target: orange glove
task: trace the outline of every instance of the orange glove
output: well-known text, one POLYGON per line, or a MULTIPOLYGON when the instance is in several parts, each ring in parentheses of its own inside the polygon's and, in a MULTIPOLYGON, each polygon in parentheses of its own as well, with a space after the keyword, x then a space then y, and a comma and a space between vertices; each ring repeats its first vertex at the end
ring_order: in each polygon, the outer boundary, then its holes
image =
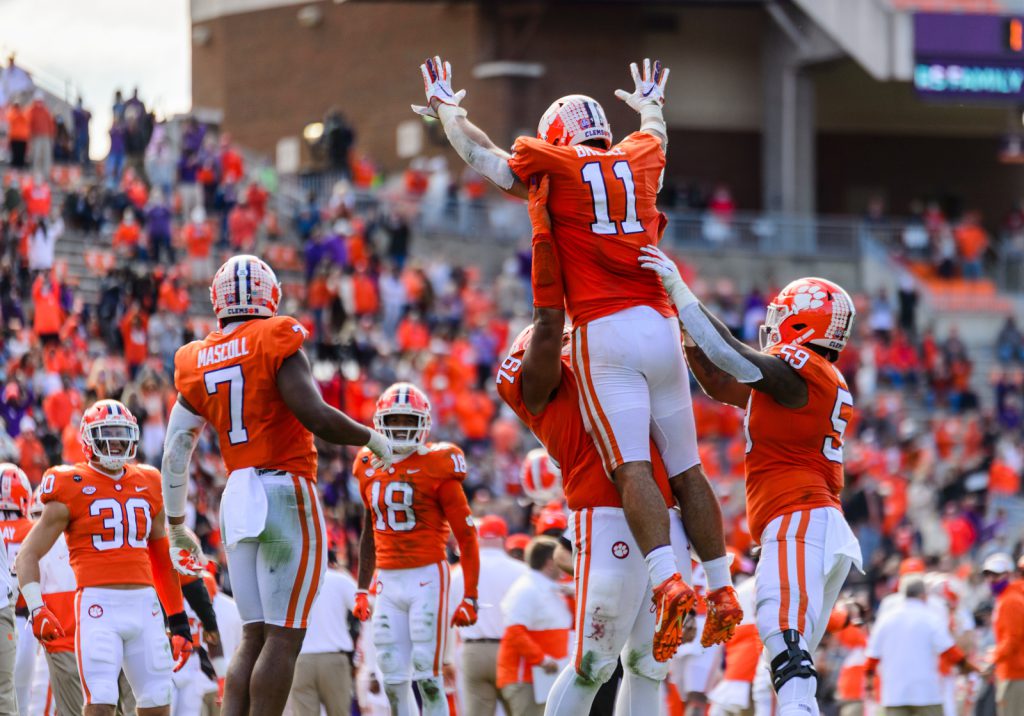
POLYGON ((216 704, 219 706, 223 704, 224 693, 225 687, 225 677, 220 677, 217 681, 217 691, 216 704))
POLYGON ((359 621, 364 622, 370 618, 372 611, 369 602, 367 590, 360 589, 356 591, 355 606, 353 613, 359 621))
POLYGON ((183 611, 169 616, 167 620, 171 635, 171 641, 172 657, 175 661, 174 672, 181 670, 187 662, 193 651, 192 635, 187 614, 183 611))
POLYGON ((452 620, 452 625, 456 627, 465 627, 470 626, 476 623, 478 616, 477 598, 465 597, 455 610, 452 620))
POLYGON ((41 606, 32 612, 32 623, 33 633, 41 642, 49 642, 65 636, 65 632, 56 616, 45 606, 41 606))

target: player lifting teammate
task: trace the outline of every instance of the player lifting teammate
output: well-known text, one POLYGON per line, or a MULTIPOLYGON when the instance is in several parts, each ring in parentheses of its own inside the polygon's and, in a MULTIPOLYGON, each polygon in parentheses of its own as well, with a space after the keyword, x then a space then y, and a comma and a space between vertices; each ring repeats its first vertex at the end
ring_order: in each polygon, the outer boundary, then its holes
POLYGON ((353 469, 366 512, 361 538, 355 615, 364 622, 371 616, 368 592, 376 568, 376 602, 373 609, 373 642, 393 716, 412 716, 417 712, 410 681, 415 681, 423 701, 423 715, 436 716, 449 714, 441 673, 448 631, 449 570, 445 550, 450 531, 454 533, 460 549, 466 595, 454 612, 453 625, 466 627, 476 622, 479 557, 476 532, 462 485, 468 467, 461 449, 449 443, 427 443, 431 424, 430 405, 422 391, 408 383, 396 383, 379 397, 374 418, 375 427, 390 440, 396 455, 391 468, 376 467, 369 451, 363 449, 356 457, 353 469))
POLYGON ((202 561, 199 541, 184 525, 191 453, 206 422, 216 430, 229 477, 220 505, 220 518, 233 590, 244 625, 242 641, 228 669, 222 713, 226 716, 278 716, 283 712, 310 610, 326 569, 326 533, 316 486, 317 458, 312 435, 339 445, 367 445, 382 468, 390 465, 391 449, 387 439, 326 404, 313 379, 309 362, 301 347, 307 332, 294 318, 276 315, 282 292, 273 270, 256 256, 242 255, 228 260, 216 273, 209 294, 220 327, 205 338, 182 347, 175 356, 175 384, 179 392, 168 423, 163 462, 163 485, 176 568, 186 573, 198 574, 202 561))
POLYGON ((843 434, 852 413, 853 399, 839 370, 833 365, 851 335, 855 312, 851 298, 840 286, 820 278, 800 278, 784 288, 768 307, 759 353, 733 337, 727 328, 704 307, 682 279, 675 264, 654 246, 647 246, 639 263, 660 275, 678 311, 687 336, 687 355, 695 375, 709 397, 746 409, 746 499, 750 534, 761 543, 761 556, 756 571, 756 620, 759 634, 769 654, 774 688, 777 692, 780 716, 818 714, 815 692, 818 678, 811 658, 825 630, 834 603, 852 565, 860 566, 861 554, 857 540, 842 515, 839 495, 843 485, 843 434))
POLYGON ((552 238, 547 252, 534 252, 534 267, 553 277, 556 257, 564 268, 564 305, 573 323, 572 358, 579 385, 580 409, 605 466, 619 492, 630 528, 647 563, 657 607, 656 649, 672 650, 682 641, 682 619, 696 598, 677 572, 669 537, 669 520, 653 477, 651 454, 652 438, 666 467, 696 551, 704 561, 712 593, 712 625, 723 638, 741 618, 726 560, 720 506, 700 466, 689 386, 674 309, 655 277, 645 274, 635 261, 642 246, 659 241, 666 220, 655 206, 665 164, 667 131, 662 112, 668 69, 644 60, 643 75, 633 63, 634 92, 616 91, 616 95, 641 115, 640 129, 613 146, 611 129, 600 103, 582 94, 558 98, 541 117, 536 138, 519 137, 511 155, 497 147, 481 130, 469 122, 460 104, 466 91, 452 92, 450 65, 435 57, 421 66, 428 106, 414 108, 418 113, 439 118, 454 149, 471 166, 504 191, 525 199, 529 182, 545 175, 550 179, 552 238))
POLYGON ((139 428, 135 418, 119 401, 101 400, 83 415, 80 434, 88 462, 52 468, 45 473, 39 490, 44 511, 22 545, 16 561, 18 580, 32 619, 33 632, 40 641, 49 642, 65 635, 57 617, 43 602, 40 580, 40 562, 64 531, 78 588, 76 600, 77 622, 75 649, 85 703, 84 716, 113 716, 119 698, 118 679, 123 668, 136 698, 140 716, 168 716, 171 697, 171 673, 184 665, 193 649, 178 578, 171 559, 165 528, 160 475, 154 467, 133 464, 139 439, 139 428), (170 642, 165 628, 164 611, 171 634, 170 642))

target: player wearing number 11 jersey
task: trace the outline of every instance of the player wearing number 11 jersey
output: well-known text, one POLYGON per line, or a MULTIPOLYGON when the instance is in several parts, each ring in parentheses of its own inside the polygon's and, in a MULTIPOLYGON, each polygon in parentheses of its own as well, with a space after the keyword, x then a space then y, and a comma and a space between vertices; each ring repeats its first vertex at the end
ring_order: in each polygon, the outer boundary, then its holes
POLYGON ((377 431, 358 424, 323 401, 302 348, 307 332, 294 318, 276 315, 282 292, 272 268, 255 256, 243 255, 227 260, 214 277, 209 296, 220 327, 201 340, 183 346, 175 355, 175 385, 180 393, 169 418, 162 466, 163 486, 175 563, 180 571, 196 575, 202 568, 201 548, 195 536, 184 525, 191 453, 206 422, 216 431, 229 478, 218 510, 235 599, 244 624, 242 640, 227 673, 222 714, 226 716, 278 716, 283 712, 310 611, 327 567, 325 526, 316 485, 317 459, 313 436, 339 445, 366 445, 382 466, 390 465, 391 447, 377 431))
POLYGON ((393 716, 410 716, 417 712, 409 681, 415 681, 423 700, 423 715, 436 716, 449 713, 441 672, 449 626, 447 622, 449 582, 446 548, 449 532, 454 533, 460 549, 466 596, 454 611, 453 625, 466 627, 476 622, 479 557, 476 532, 462 485, 467 467, 463 451, 451 443, 427 443, 431 422, 429 401, 421 390, 406 382, 390 386, 377 401, 374 426, 389 438, 397 456, 391 468, 375 468, 371 454, 365 449, 357 455, 353 470, 366 511, 361 538, 355 616, 364 621, 370 617, 368 590, 376 568, 376 602, 373 609, 373 640, 393 716))
POLYGON ((762 351, 758 352, 734 338, 724 324, 707 311, 679 275, 676 265, 654 246, 646 247, 640 264, 660 275, 676 307, 687 336, 687 356, 696 377, 709 397, 746 409, 746 492, 749 531, 762 545, 756 573, 756 624, 768 654, 780 716, 813 716, 819 713, 815 697, 817 678, 812 656, 826 628, 833 605, 852 565, 860 566, 860 546, 841 512, 839 494, 843 484, 843 433, 852 415, 853 400, 844 378, 834 364, 851 335, 856 310, 850 297, 838 284, 819 278, 801 278, 787 285, 768 306, 765 324, 761 328, 762 351))

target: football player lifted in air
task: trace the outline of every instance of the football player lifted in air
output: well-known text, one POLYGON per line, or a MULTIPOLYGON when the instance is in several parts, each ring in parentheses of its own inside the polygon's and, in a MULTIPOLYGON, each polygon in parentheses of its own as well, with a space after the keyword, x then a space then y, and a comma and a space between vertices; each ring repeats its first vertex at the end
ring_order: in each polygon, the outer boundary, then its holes
MULTIPOLYGON (((564 493, 571 513, 569 531, 572 535, 577 627, 568 666, 561 672, 548 698, 546 713, 556 716, 588 713, 601 685, 613 675, 620 654, 625 671, 617 710, 626 713, 657 713, 660 683, 666 677, 674 648, 661 647, 653 642, 656 615, 652 610, 653 586, 622 509, 622 500, 608 476, 596 445, 589 437, 579 406, 580 383, 570 352, 570 336, 564 325, 560 281, 538 281, 534 271, 535 323, 521 332, 496 374, 498 394, 530 429, 561 468, 564 493)), ((655 479, 659 489, 659 508, 669 522, 676 559, 672 568, 689 578, 690 558, 682 526, 661 457, 655 449, 652 456, 655 479)), ((530 190, 529 206, 534 235, 534 252, 544 251, 538 244, 550 239, 545 205, 549 183, 545 178, 530 190)))
POLYGON ((65 635, 57 616, 44 604, 40 582, 40 561, 64 532, 78 589, 76 597, 77 625, 75 648, 87 716, 113 716, 119 697, 118 679, 123 668, 135 696, 140 716, 167 716, 170 712, 172 672, 184 667, 193 647, 177 573, 172 563, 165 527, 160 473, 153 467, 134 463, 140 434, 136 419, 123 404, 113 400, 100 400, 84 413, 81 423, 81 438, 88 462, 55 467, 45 473, 39 490, 44 511, 22 545, 16 561, 18 580, 32 618, 33 632, 40 641, 49 642, 65 635), (168 639, 164 613, 172 636, 168 639))
POLYGON ((801 278, 787 285, 768 306, 759 352, 734 338, 724 324, 704 307, 682 279, 675 264, 656 247, 647 246, 639 262, 660 276, 677 309, 686 334, 686 353, 697 380, 711 398, 746 409, 746 501, 750 534, 762 545, 755 576, 758 632, 769 654, 773 685, 778 696, 780 716, 818 714, 815 692, 818 678, 811 658, 827 626, 834 603, 852 565, 860 568, 861 548, 842 514, 839 495, 843 485, 843 436, 854 406, 845 379, 834 364, 851 336, 856 311, 849 294, 834 282, 819 278, 801 278))
POLYGON ((199 541, 184 524, 191 454, 206 422, 215 429, 229 477, 219 510, 231 581, 244 626, 242 640, 227 673, 222 714, 226 716, 279 716, 284 710, 309 613, 325 572, 327 547, 325 527, 316 486, 317 456, 312 436, 340 445, 366 445, 383 467, 390 465, 391 447, 380 433, 361 425, 324 402, 312 376, 310 364, 301 347, 307 332, 294 318, 276 315, 282 292, 273 270, 256 256, 242 255, 229 259, 216 273, 209 294, 220 327, 203 339, 182 347, 175 356, 175 384, 179 393, 169 419, 162 466, 164 494, 175 566, 184 573, 199 575, 203 562, 199 541))
POLYGON ((477 535, 462 484, 468 470, 462 449, 450 443, 427 443, 431 425, 431 407, 425 393, 409 383, 396 383, 385 390, 376 404, 374 427, 389 439, 396 455, 392 467, 377 467, 369 450, 359 451, 351 473, 357 478, 366 513, 361 537, 355 615, 363 622, 371 616, 368 592, 376 568, 376 601, 372 609, 374 646, 393 716, 412 716, 418 712, 410 684, 415 680, 426 716, 442 716, 449 713, 442 675, 448 624, 449 569, 445 554, 449 534, 453 532, 459 545, 466 594, 451 620, 454 626, 468 626, 476 623, 479 564, 477 535))
POLYGON ((657 606, 656 653, 670 651, 681 643, 683 615, 692 609, 696 596, 677 571, 670 541, 669 520, 653 476, 651 449, 652 439, 667 470, 691 540, 708 573, 714 615, 709 622, 715 640, 722 640, 742 617, 728 570, 720 505, 700 466, 689 383, 675 311, 659 282, 636 264, 641 246, 659 242, 666 220, 655 205, 664 172, 667 131, 662 108, 669 69, 645 59, 642 70, 631 64, 635 90, 615 93, 641 116, 640 128, 615 145, 602 105, 586 95, 569 95, 556 100, 541 117, 536 137, 518 137, 510 153, 503 151, 466 118, 467 111, 460 105, 466 91, 452 92, 450 64, 436 57, 421 66, 428 105, 413 110, 439 119, 453 148, 473 168, 507 193, 525 198, 529 181, 549 177, 551 230, 546 252, 534 254, 535 269, 551 274, 555 258, 564 266, 564 304, 573 326, 571 354, 579 386, 579 404, 586 426, 620 495, 627 520, 648 567, 657 606))

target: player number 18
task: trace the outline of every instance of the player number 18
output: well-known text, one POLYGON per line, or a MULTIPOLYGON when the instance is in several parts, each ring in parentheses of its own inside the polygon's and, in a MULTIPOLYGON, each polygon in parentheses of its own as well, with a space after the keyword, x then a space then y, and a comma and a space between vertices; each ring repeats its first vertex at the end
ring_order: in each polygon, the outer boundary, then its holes
POLYGON ((414 493, 412 485, 405 482, 393 482, 386 485, 383 489, 383 501, 381 500, 382 486, 381 481, 374 481, 371 486, 371 504, 375 517, 375 529, 381 531, 388 529, 399 532, 410 531, 416 526, 416 517, 412 508, 414 493))

